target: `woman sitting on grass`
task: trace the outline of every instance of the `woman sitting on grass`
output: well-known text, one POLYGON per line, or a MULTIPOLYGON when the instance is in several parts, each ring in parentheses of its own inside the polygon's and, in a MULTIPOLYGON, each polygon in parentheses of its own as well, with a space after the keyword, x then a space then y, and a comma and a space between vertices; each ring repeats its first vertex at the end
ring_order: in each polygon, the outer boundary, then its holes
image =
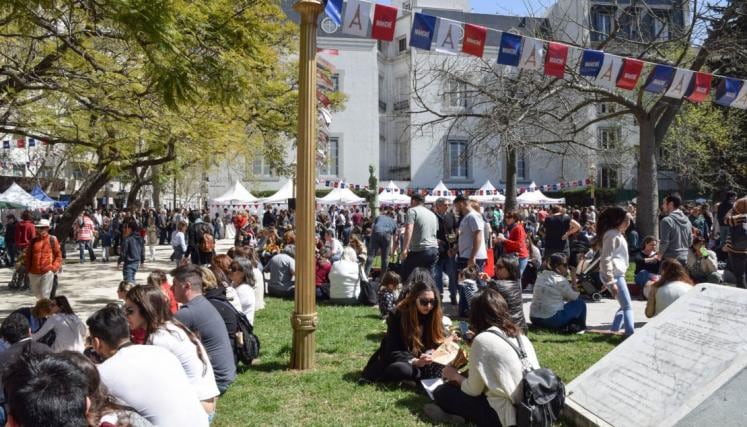
POLYGON ((430 353, 444 342, 445 338, 441 305, 437 288, 432 280, 412 283, 405 299, 398 303, 395 311, 387 317, 387 331, 377 352, 372 356, 363 372, 362 379, 369 381, 412 381, 427 378, 436 378, 440 377, 443 366, 432 363, 430 353))
POLYGON ((523 374, 522 362, 516 352, 507 341, 524 349, 529 364, 535 369, 540 367, 532 344, 512 320, 506 302, 496 290, 488 288, 481 292, 473 299, 470 311, 470 328, 476 335, 472 342, 469 358, 469 377, 462 376, 455 368, 448 366, 443 369, 443 378, 450 382, 437 388, 433 393, 435 404, 427 404, 424 409, 427 415, 436 422, 460 423, 467 420, 480 426, 516 426, 516 413, 513 404, 520 399, 523 374))
POLYGON ((534 326, 563 331, 578 332, 586 329, 586 304, 580 297, 579 292, 572 288, 567 278, 568 266, 565 254, 555 253, 549 257, 549 270, 541 273, 534 287, 532 302, 530 308, 530 320, 534 326))
POLYGON ((523 306, 522 289, 520 281, 521 277, 521 260, 515 256, 509 255, 499 257, 495 264, 495 280, 488 281, 488 287, 494 289, 499 292, 506 302, 513 322, 526 334, 528 327, 524 315, 523 306))
POLYGON ((658 314, 669 306, 677 299, 692 289, 693 282, 684 266, 676 260, 672 259, 663 259, 661 266, 661 276, 659 280, 653 284, 648 299, 645 311, 646 316, 650 318, 658 314))

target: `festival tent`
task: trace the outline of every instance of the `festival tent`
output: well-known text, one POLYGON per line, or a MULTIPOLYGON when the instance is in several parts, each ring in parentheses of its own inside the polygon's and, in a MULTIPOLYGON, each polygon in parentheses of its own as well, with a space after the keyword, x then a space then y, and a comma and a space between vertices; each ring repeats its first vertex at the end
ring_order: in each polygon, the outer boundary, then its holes
POLYGON ((267 204, 283 204, 287 203, 289 199, 293 198, 293 184, 292 180, 288 180, 278 191, 271 196, 260 200, 260 203, 267 204))
POLYGON ((321 198, 317 198, 317 203, 331 205, 346 205, 361 204, 367 201, 363 198, 359 197, 348 188, 335 188, 328 194, 321 198))
POLYGON ((451 195, 451 192, 440 180, 438 184, 425 199, 426 203, 434 203, 440 198, 445 198, 452 202, 455 197, 451 195))
POLYGON ((393 181, 389 181, 389 182, 382 192, 378 196, 379 203, 381 206, 402 205, 409 205, 411 198, 405 194, 404 195, 401 191, 393 181))
POLYGON ((475 200, 483 204, 499 202, 505 202, 505 197, 501 195, 488 179, 476 192, 474 195, 470 196, 470 199, 475 200))
POLYGON ((214 204, 228 205, 232 204, 247 203, 257 202, 257 198, 252 195, 237 179, 232 186, 222 195, 212 200, 214 204))
POLYGON ((67 206, 68 202, 64 201, 58 201, 53 199, 46 194, 38 184, 33 187, 33 188, 30 194, 38 200, 45 202, 54 202, 54 208, 63 208, 67 206))
POLYGON ((517 197, 517 203, 520 205, 546 205, 565 204, 565 198, 561 198, 555 199, 545 196, 541 191, 537 190, 535 191, 528 191, 523 193, 517 197))
POLYGON ((54 207, 54 201, 44 201, 38 200, 24 190, 19 185, 14 182, 0 197, 0 202, 4 202, 22 206, 29 209, 42 209, 54 207))

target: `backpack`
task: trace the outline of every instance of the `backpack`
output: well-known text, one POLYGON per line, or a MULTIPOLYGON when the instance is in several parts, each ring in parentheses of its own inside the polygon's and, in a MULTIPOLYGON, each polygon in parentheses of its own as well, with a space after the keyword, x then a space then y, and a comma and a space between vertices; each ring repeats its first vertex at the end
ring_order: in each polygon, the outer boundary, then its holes
POLYGON ((236 315, 238 327, 234 339, 236 360, 241 362, 248 366, 250 366, 253 360, 259 356, 260 348, 260 342, 257 336, 253 332, 253 327, 245 315, 231 306, 233 308, 236 315))
POLYGON ((206 231, 203 231, 202 238, 200 242, 200 252, 207 253, 213 252, 215 248, 215 240, 212 234, 206 231))
POLYGON ((551 370, 546 368, 534 369, 529 365, 526 352, 524 350, 520 339, 517 339, 518 347, 504 335, 493 330, 487 331, 501 338, 514 349, 523 365, 523 378, 521 383, 523 390, 521 397, 521 401, 515 404, 517 427, 549 427, 558 421, 565 399, 565 389, 564 384, 558 376, 551 370))

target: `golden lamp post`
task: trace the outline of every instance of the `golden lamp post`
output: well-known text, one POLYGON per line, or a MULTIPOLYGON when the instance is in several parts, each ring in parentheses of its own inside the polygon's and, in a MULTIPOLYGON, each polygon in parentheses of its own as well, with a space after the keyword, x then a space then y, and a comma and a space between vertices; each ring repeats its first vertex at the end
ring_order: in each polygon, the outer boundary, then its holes
POLYGON ((296 268, 295 304, 291 321, 293 329, 293 338, 291 360, 291 368, 300 370, 313 369, 315 362, 315 338, 314 333, 318 323, 316 308, 315 279, 314 271, 315 261, 315 185, 316 145, 317 132, 316 128, 317 114, 316 89, 316 37, 318 16, 323 9, 322 3, 318 0, 300 0, 292 7, 300 14, 301 20, 300 31, 298 121, 296 176, 297 199, 296 208, 296 248, 295 252, 296 268))

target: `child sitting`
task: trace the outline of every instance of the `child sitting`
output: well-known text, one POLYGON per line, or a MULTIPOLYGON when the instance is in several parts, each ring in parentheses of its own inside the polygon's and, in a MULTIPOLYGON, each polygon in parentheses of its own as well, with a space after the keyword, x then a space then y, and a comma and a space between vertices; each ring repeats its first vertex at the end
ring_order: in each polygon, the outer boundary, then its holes
POLYGON ((467 317, 469 312, 469 304, 471 299, 478 291, 480 287, 478 284, 479 272, 475 266, 469 266, 463 269, 459 273, 459 279, 458 286, 460 302, 460 317, 467 317))
POLYGON ((401 284, 401 279, 399 275, 390 270, 383 275, 378 292, 378 303, 381 316, 386 319, 390 313, 394 311, 396 306, 397 294, 401 284))

